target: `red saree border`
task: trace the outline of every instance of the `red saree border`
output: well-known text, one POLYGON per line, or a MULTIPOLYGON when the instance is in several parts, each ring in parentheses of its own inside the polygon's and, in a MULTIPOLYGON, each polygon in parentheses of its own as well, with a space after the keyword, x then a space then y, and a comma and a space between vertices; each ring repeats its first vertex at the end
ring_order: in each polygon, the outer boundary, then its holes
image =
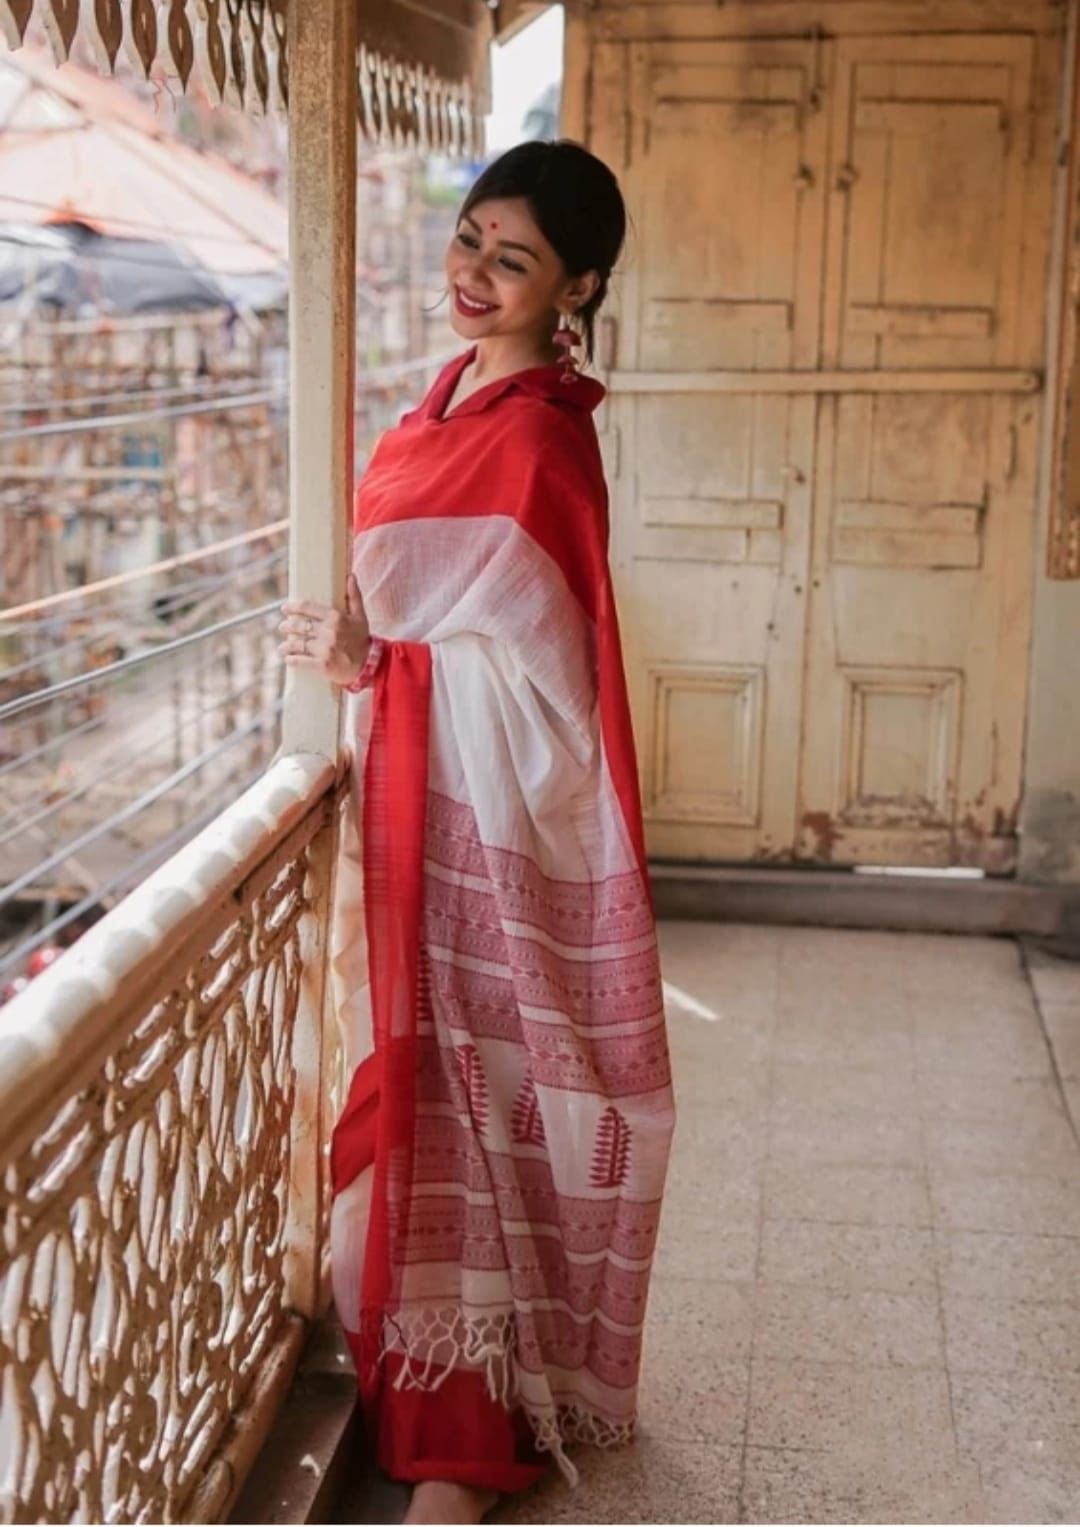
POLYGON ((392 1220, 388 1185, 393 1179, 396 1202, 408 1202, 413 1148, 418 1012, 428 1003, 420 945, 432 655, 426 643, 390 642, 375 678, 371 735, 366 757, 363 808, 363 866, 374 1054, 356 1068, 346 1105, 331 1140, 331 1177, 335 1195, 374 1160, 374 1179, 362 1274, 360 1338, 355 1350, 361 1391, 370 1399, 379 1391, 384 1314, 393 1296, 393 1266, 402 1264, 394 1246, 407 1232, 407 1223, 392 1220))

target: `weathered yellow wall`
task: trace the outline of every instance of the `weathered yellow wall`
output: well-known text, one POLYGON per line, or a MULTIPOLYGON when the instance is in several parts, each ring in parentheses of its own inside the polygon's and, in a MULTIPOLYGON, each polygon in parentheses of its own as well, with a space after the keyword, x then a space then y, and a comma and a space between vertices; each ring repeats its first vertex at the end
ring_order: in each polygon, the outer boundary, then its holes
POLYGON ((613 492, 613 546, 653 852, 677 857, 980 865, 997 874, 1016 868, 1027 878, 1080 878, 1080 583, 1046 576, 1050 509, 1064 449, 1080 459, 1080 429, 1055 433, 1064 261, 1063 110, 1078 5, 1011 1, 737 0, 725 5, 650 0, 569 4, 562 131, 593 146, 624 180, 634 225, 608 313, 609 397, 598 418, 613 492), (913 279, 850 233, 895 169, 876 134, 917 129, 933 144, 935 100, 954 120, 999 111, 971 129, 969 157, 954 124, 942 130, 959 187, 1000 247, 998 289, 989 283, 972 208, 924 206, 916 171, 900 187, 923 223, 898 225, 913 279), (800 187, 801 211, 789 211, 783 144, 763 157, 776 194, 741 181, 734 134, 756 153, 755 132, 790 134, 783 111, 803 125, 790 176, 800 187), (685 157, 658 158, 659 109, 697 97, 704 113, 689 125, 685 157), (984 186, 999 129, 1011 190, 984 186), (861 112, 854 170, 844 160, 850 113, 861 112), (922 124, 913 79, 922 67, 928 86, 922 124), (680 213, 667 254, 656 226, 680 213), (696 240, 714 251, 695 265, 686 244, 696 240), (758 252, 739 219, 767 232, 758 252), (725 191, 709 192, 710 154, 725 191), (730 205, 735 186, 756 203, 730 205), (860 462, 860 433, 876 436, 860 462))

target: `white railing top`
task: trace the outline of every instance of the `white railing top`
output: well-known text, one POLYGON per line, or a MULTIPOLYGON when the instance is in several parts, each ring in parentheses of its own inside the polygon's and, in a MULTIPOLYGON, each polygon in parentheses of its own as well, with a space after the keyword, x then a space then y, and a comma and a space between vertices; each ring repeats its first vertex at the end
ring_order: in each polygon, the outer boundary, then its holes
POLYGON ((339 770, 319 754, 290 754, 276 759, 258 781, 83 935, 77 943, 0 1009, 0 1171, 34 1135, 44 1113, 52 1111, 123 1038, 145 1009, 138 1005, 148 985, 161 978, 164 951, 179 951, 193 931, 213 921, 215 907, 228 911, 233 891, 329 788, 339 770))

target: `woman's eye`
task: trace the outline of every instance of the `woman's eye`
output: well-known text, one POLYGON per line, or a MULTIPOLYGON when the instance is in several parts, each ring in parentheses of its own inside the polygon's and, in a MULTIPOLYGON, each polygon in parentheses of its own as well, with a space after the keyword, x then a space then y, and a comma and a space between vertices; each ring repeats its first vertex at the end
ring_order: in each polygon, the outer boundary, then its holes
MULTIPOLYGON (((471 248, 478 248, 479 244, 475 237, 464 231, 459 231, 456 235, 457 239, 465 246, 471 248)), ((525 269, 522 265, 507 258, 503 258, 500 262, 505 268, 516 273, 524 273, 525 269)))

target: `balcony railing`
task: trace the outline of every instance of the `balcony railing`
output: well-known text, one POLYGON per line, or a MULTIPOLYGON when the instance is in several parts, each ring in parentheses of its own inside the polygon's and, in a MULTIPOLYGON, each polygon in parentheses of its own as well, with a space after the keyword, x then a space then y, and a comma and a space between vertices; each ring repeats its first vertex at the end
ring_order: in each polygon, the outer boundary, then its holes
POLYGON ((246 793, 118 905, 2 1012, 0 1030, 0 1513, 4 1521, 208 1521, 223 1520, 287 1388, 307 1324, 329 1304, 328 1133, 343 1099, 344 1054, 326 996, 336 814, 348 808, 347 775, 317 754, 280 757, 246 793))

